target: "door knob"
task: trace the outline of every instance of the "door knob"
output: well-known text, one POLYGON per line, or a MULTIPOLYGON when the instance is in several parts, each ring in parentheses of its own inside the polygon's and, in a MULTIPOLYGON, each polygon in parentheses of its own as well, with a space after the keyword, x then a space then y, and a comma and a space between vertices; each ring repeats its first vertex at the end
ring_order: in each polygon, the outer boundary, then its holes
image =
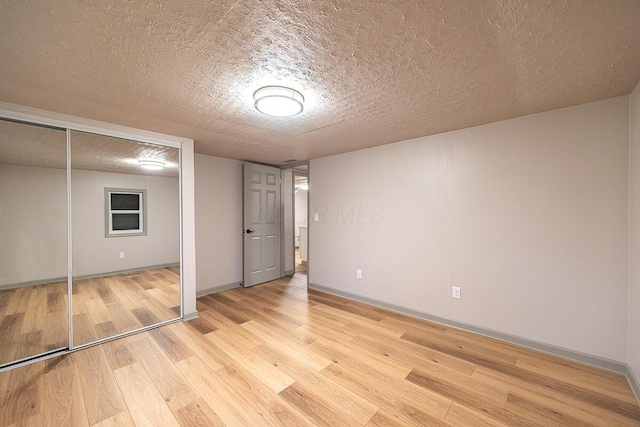
POLYGON ((247 229, 246 232, 248 234, 254 233, 255 231, 256 230, 247 229))

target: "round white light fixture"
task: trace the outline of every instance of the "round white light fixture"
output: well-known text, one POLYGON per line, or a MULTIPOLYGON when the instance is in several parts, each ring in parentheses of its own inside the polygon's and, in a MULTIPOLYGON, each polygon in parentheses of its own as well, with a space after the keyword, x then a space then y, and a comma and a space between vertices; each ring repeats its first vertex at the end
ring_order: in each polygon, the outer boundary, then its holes
POLYGON ((300 92, 290 88, 279 86, 267 86, 259 89, 254 93, 255 107, 261 113, 272 116, 283 117, 297 115, 303 111, 304 97, 300 92))
POLYGON ((139 166, 145 169, 154 170, 160 170, 165 168, 165 163, 161 161, 154 160, 150 160, 140 159, 142 160, 138 160, 138 162, 139 166))

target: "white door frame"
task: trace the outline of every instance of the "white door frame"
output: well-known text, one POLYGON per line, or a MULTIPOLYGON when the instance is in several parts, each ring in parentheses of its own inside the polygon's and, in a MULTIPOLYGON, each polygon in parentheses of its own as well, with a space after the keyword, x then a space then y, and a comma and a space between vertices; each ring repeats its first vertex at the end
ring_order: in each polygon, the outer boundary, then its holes
MULTIPOLYGON (((298 161, 300 162, 290 163, 280 167, 283 171, 287 169, 293 169, 292 186, 295 186, 295 176, 306 176, 309 187, 307 198, 307 213, 308 235, 307 242, 308 246, 307 251, 307 288, 309 285, 309 274, 311 261, 310 250, 309 251, 311 237, 310 236, 311 214, 310 204, 311 196, 311 172, 310 161, 298 161), (306 171, 295 169, 301 167, 306 167, 306 171)), ((292 198, 292 212, 291 219, 294 230, 292 238, 294 249, 293 253, 294 261, 294 275, 295 273, 295 194, 293 191, 292 198)), ((282 264, 282 271, 284 274, 285 268, 284 245, 283 243, 281 260, 282 264)), ((284 224, 285 215, 284 204, 284 197, 282 197, 282 223, 284 224)), ((281 242, 284 242, 284 235, 285 231, 283 226, 281 242)), ((284 190, 285 180, 283 179, 282 189, 284 190)), ((283 190, 281 194, 285 194, 283 190)))

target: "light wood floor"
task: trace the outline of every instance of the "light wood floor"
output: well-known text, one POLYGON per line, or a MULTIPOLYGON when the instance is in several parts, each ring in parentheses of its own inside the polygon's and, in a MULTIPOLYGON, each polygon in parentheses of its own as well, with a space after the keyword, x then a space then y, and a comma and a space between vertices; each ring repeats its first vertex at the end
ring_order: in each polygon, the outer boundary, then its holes
POLYGON ((300 252, 300 248, 295 248, 295 273, 301 273, 306 274, 307 272, 307 264, 303 264, 301 259, 300 252))
POLYGON ((271 426, 397 426, 640 426, 640 410, 625 379, 621 376, 333 296, 305 289, 306 276, 297 274, 292 278, 244 289, 237 288, 197 299, 200 319, 173 324, 39 363, 0 374, 0 425, 98 426, 271 426))
POLYGON ((180 271, 178 266, 144 270, 137 272, 73 281, 73 314, 74 346, 87 343, 176 318, 180 316, 180 271))
MULTIPOLYGON (((180 313, 180 288, 179 267, 169 267, 73 281, 73 301, 74 345, 80 345, 178 317, 180 313)), ((68 313, 67 282, 57 282, 0 291, 0 365, 55 349, 67 348, 68 334, 68 313)))

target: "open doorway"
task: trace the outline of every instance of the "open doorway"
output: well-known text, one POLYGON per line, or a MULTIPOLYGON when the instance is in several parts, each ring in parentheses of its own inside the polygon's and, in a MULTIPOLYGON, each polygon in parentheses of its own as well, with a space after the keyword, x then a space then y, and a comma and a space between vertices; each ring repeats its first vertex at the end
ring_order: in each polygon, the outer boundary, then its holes
POLYGON ((308 283, 309 254, 308 211, 310 181, 308 161, 282 166, 282 190, 283 210, 282 219, 283 223, 282 236, 283 240, 282 251, 282 268, 285 275, 308 283))
POLYGON ((295 274, 307 274, 308 254, 308 193, 309 187, 307 175, 300 172, 294 171, 293 175, 294 189, 294 201, 293 205, 294 221, 294 242, 295 258, 294 262, 295 270, 295 274))

